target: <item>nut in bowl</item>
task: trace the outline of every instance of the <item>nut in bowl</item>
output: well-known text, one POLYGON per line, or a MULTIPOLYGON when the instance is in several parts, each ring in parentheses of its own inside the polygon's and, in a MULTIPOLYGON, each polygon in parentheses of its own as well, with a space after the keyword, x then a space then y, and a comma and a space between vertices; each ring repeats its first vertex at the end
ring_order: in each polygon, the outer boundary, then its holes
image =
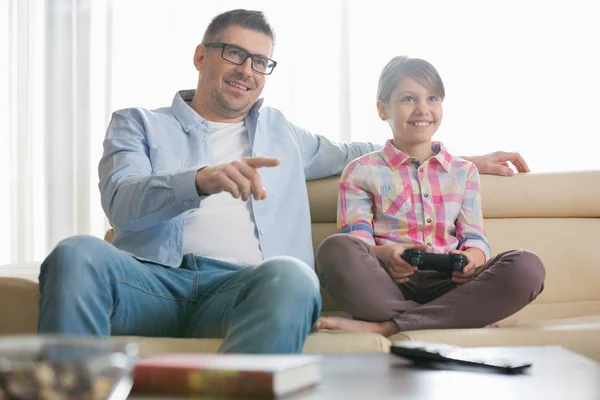
POLYGON ((0 339, 0 400, 9 399, 105 399, 118 400, 127 398, 132 386, 132 373, 138 354, 138 346, 133 342, 111 339, 58 336, 5 336, 0 339))

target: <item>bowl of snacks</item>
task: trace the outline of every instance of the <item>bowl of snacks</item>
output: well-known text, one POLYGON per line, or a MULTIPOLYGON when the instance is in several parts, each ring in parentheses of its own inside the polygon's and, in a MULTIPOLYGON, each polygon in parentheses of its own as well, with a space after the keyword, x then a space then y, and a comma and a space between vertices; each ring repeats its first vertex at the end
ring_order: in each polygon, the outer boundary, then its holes
POLYGON ((123 340, 90 337, 42 336, 7 336, 0 338, 0 400, 9 399, 79 399, 83 400, 102 399, 118 400, 127 398, 132 386, 132 374, 138 355, 138 347, 135 343, 123 340))

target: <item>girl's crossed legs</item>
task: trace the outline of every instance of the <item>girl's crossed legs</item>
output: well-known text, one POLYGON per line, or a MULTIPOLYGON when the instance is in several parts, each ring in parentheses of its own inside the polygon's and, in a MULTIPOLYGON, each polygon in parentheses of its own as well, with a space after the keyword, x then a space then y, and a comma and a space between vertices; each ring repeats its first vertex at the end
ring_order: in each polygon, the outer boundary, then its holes
POLYGON ((326 239, 319 247, 317 253, 317 272, 322 284, 334 300, 346 311, 352 315, 354 319, 323 317, 316 328, 355 330, 380 333, 386 336, 402 331, 430 329, 481 328, 514 314, 535 299, 543 289, 545 270, 541 260, 534 253, 524 250, 513 250, 498 254, 481 267, 478 276, 470 282, 460 285, 453 283, 448 275, 432 271, 416 271, 407 283, 401 284, 394 283, 381 262, 372 252, 367 244, 360 239, 344 234, 337 234, 326 239))

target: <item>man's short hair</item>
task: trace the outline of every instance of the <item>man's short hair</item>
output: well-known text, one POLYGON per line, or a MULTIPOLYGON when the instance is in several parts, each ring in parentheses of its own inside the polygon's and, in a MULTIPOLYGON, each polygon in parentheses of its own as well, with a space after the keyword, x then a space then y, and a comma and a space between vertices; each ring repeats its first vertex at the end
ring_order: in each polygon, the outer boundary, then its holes
POLYGON ((204 44, 212 42, 220 41, 225 29, 232 25, 236 25, 259 32, 263 33, 269 36, 274 44, 275 40, 275 33, 264 14, 260 11, 240 9, 231 10, 218 15, 211 21, 204 34, 202 43, 204 44))

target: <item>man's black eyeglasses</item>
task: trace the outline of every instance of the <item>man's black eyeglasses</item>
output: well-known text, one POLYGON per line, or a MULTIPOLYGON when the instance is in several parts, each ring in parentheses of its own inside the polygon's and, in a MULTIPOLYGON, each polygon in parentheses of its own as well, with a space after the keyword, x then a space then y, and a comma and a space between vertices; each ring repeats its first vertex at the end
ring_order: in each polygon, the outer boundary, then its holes
POLYGON ((252 60, 251 65, 252 69, 261 74, 270 75, 273 71, 278 62, 260 55, 251 54, 244 49, 235 45, 224 43, 218 43, 214 42, 205 44, 206 47, 218 48, 222 49, 221 57, 227 61, 237 65, 243 65, 249 57, 252 60))

